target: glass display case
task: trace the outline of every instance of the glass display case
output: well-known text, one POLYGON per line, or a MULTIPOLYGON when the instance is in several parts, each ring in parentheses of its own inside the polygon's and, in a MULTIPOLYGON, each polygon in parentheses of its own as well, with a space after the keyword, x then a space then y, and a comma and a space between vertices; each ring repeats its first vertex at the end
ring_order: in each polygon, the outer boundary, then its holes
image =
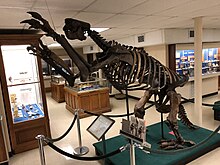
POLYGON ((65 79, 60 75, 51 75, 51 82, 53 82, 59 84, 65 84, 65 79))
POLYGON ((82 82, 78 79, 76 79, 75 84, 73 88, 73 90, 80 92, 81 91, 94 90, 106 87, 109 87, 109 82, 105 79, 97 78, 93 77, 89 77, 88 80, 89 81, 83 82, 82 82))
POLYGON ((42 72, 44 76, 49 76, 50 74, 50 68, 49 64, 48 64, 43 60, 41 58, 42 72))
POLYGON ((37 34, 21 34, 23 35, 15 34, 5 35, 1 34, 0 37, 0 75, 2 91, 2 97, 4 101, 5 112, 7 120, 8 129, 10 142, 10 147, 13 153, 18 153, 33 149, 39 147, 35 137, 40 134, 50 137, 49 117, 47 108, 45 91, 44 89, 43 72, 40 58, 36 56, 30 55, 27 50, 27 46, 31 45, 38 46, 38 42, 41 35, 37 34))
POLYGON ((8 92, 10 101, 11 111, 14 123, 28 121, 26 120, 31 120, 39 118, 44 116, 42 104, 42 96, 40 88, 40 84, 37 67, 37 62, 36 57, 29 55, 26 49, 27 45, 19 45, 15 46, 1 46, 3 61, 4 62, 6 79, 8 92), (22 63, 25 59, 25 65, 22 63))
MULTIPOLYGON (((66 109, 73 113, 75 113, 75 109, 82 109, 90 111, 99 114, 106 112, 110 112, 111 110, 109 96, 109 84, 107 80, 105 79, 99 79, 91 77, 92 78, 89 78, 87 82, 81 82, 78 78, 75 82, 75 83, 74 87, 64 86, 65 95, 66 109)), ((86 113, 80 112, 79 115, 81 117, 85 117, 90 116, 86 113)))
POLYGON ((54 100, 58 102, 58 103, 63 102, 65 101, 64 88, 64 87, 66 83, 65 79, 60 75, 51 75, 51 96, 54 100))
MULTIPOLYGON (((177 50, 176 53, 176 72, 181 75, 186 75, 186 74, 192 77, 194 76, 194 50, 177 50)), ((208 48, 202 50, 202 74, 207 74, 214 73, 220 71, 219 65, 220 65, 219 61, 220 57, 220 53, 218 48, 208 48)))

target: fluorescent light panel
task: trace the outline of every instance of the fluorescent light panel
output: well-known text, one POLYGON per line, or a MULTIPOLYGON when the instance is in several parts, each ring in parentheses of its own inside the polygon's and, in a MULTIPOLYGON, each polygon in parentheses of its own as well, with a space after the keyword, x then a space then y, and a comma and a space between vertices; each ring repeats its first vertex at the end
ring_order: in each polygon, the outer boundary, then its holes
POLYGON ((92 28, 90 29, 98 32, 102 32, 108 30, 110 28, 92 28))

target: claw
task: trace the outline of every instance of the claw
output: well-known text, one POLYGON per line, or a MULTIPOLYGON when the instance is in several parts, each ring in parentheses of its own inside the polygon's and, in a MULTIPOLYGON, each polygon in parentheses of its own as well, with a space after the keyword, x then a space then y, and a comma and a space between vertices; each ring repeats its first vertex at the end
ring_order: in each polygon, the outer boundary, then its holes
POLYGON ((32 46, 28 46, 27 49, 28 53, 30 51, 36 52, 36 48, 35 50, 34 46, 30 45, 32 46))
POLYGON ((27 52, 28 50, 29 54, 36 56, 40 56, 39 52, 38 54, 37 52, 38 52, 35 46, 32 45, 27 47, 27 52), (31 51, 33 52, 30 52, 31 51))
POLYGON ((196 144, 192 141, 184 140, 183 143, 180 143, 176 140, 172 139, 170 140, 162 140, 159 142, 160 146, 160 148, 167 150, 176 149, 182 149, 186 147, 190 147, 196 144))
POLYGON ((19 23, 28 23, 30 25, 29 29, 33 28, 36 29, 41 29, 42 27, 42 26, 39 21, 38 21, 34 19, 30 19, 22 21, 19 23))
POLYGON ((32 17, 33 17, 39 20, 44 20, 42 16, 38 13, 36 12, 30 11, 26 13, 30 14, 32 17))
POLYGON ((30 12, 26 12, 28 13, 35 19, 29 19, 19 22, 22 23, 26 23, 30 25, 29 29, 33 28, 34 29, 40 29, 48 34, 45 35, 50 36, 55 39, 56 32, 52 29, 47 20, 44 19, 41 15, 36 12, 34 12, 28 11, 30 12))

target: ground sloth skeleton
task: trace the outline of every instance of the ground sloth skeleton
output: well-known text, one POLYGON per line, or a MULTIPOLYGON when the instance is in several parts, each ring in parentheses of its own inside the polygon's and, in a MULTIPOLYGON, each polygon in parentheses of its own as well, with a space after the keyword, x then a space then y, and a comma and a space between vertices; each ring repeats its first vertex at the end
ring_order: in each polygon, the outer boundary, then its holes
POLYGON ((128 90, 145 90, 144 96, 135 104, 134 112, 136 117, 143 118, 145 114, 144 109, 145 104, 148 102, 152 95, 156 98, 155 101, 156 110, 162 113, 169 113, 166 122, 169 127, 174 133, 176 140, 172 140, 167 142, 163 142, 161 146, 167 149, 174 148, 181 148, 185 145, 193 145, 193 142, 184 140, 178 130, 177 115, 178 115, 182 122, 190 128, 194 128, 194 125, 189 120, 186 115, 185 110, 181 102, 181 95, 175 91, 176 87, 182 87, 188 80, 188 76, 180 76, 162 64, 157 60, 151 56, 142 49, 130 46, 122 45, 114 41, 107 41, 101 37, 98 32, 90 30, 90 25, 91 24, 70 18, 65 18, 65 25, 63 29, 67 38, 74 41, 76 39, 81 41, 86 39, 85 32, 87 32, 89 37, 104 51, 98 55, 95 61, 91 64, 88 63, 77 53, 64 36, 57 33, 51 28, 47 20, 41 17, 41 15, 35 12, 28 12, 34 19, 23 20, 21 23, 28 23, 32 29, 40 29, 46 33, 45 35, 51 37, 60 44, 65 50, 79 70, 79 74, 74 74, 57 55, 52 52, 40 41, 40 47, 32 46, 28 50, 32 50, 34 55, 38 55, 57 70, 68 82, 70 86, 73 86, 76 78, 80 77, 81 81, 86 81, 90 73, 102 69, 107 79, 114 87, 120 91, 127 89, 128 90))

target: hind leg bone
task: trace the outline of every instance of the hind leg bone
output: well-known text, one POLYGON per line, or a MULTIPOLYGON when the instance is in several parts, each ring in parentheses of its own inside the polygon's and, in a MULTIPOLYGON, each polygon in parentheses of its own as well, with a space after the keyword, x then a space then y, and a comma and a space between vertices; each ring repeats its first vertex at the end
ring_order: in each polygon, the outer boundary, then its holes
POLYGON ((142 96, 140 100, 135 104, 134 111, 135 117, 137 117, 143 119, 145 114, 144 105, 145 107, 145 105, 152 95, 153 94, 149 91, 145 91, 144 96, 142 96))

